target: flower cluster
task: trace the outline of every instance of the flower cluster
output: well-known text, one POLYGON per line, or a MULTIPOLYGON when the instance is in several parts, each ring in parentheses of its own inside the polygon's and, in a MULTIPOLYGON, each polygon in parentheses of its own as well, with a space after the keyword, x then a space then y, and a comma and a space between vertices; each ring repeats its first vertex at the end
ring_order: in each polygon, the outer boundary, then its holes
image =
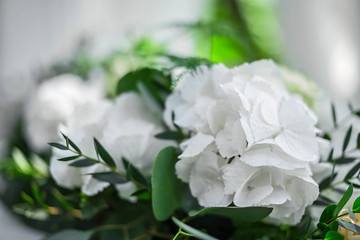
POLYGON ((199 204, 205 207, 222 206, 227 206, 232 203, 239 207, 262 206, 272 207, 273 211, 267 219, 276 219, 279 224, 295 224, 299 222, 307 206, 311 204, 317 198, 319 191, 318 186, 312 178, 310 164, 317 161, 319 153, 315 125, 317 121, 316 117, 299 96, 290 94, 284 84, 283 74, 278 66, 269 60, 262 60, 230 69, 220 64, 209 68, 205 66, 198 67, 194 74, 180 80, 172 94, 167 100, 164 115, 164 120, 170 128, 179 127, 190 134, 191 138, 181 143, 182 152, 176 165, 176 172, 178 177, 189 184, 192 195, 198 199, 199 204))
MULTIPOLYGON (((153 114, 149 109, 144 101, 139 95, 129 92, 121 95, 113 101, 103 99, 93 103, 86 103, 78 106, 75 110, 73 115, 61 126, 59 130, 68 136, 89 157, 96 158, 96 154, 93 143, 93 137, 97 138, 103 145, 115 160, 118 170, 125 173, 125 167, 122 160, 124 158, 140 171, 145 177, 149 177, 151 173, 153 161, 160 150, 165 147, 173 143, 170 141, 155 139, 154 135, 160 132, 164 131, 160 118, 153 114)), ((108 182, 99 181, 92 176, 86 174, 91 173, 110 171, 104 165, 96 164, 88 167, 78 168, 69 166, 69 162, 62 162, 57 160, 58 158, 67 157, 72 153, 62 151, 56 149, 51 160, 50 167, 50 171, 56 182, 61 186, 68 188, 81 187, 82 192, 90 196, 95 195, 110 185, 108 182)), ((120 196, 126 199, 135 200, 129 196, 136 190, 136 186, 131 182, 121 184, 117 184, 116 187, 119 191, 120 196)))

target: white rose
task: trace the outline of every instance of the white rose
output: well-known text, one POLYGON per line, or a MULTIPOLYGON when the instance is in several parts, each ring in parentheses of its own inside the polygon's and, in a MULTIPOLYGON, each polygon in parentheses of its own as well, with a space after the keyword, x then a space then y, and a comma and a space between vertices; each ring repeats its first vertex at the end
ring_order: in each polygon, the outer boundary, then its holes
POLYGON ((179 161, 176 165, 176 172, 178 177, 189 184, 192 195, 196 197, 202 206, 226 206, 233 201, 235 205, 242 207, 247 206, 267 206, 275 208, 269 218, 277 219, 279 223, 285 223, 296 224, 302 216, 306 207, 318 197, 318 186, 312 178, 310 163, 318 161, 319 153, 315 124, 317 118, 298 96, 291 95, 284 86, 283 76, 280 70, 272 61, 264 60, 248 64, 229 70, 222 66, 220 71, 218 64, 213 68, 202 67, 200 71, 179 83, 175 91, 167 100, 164 118, 171 128, 171 112, 175 113, 175 123, 193 135, 181 144, 183 152, 179 157, 179 161), (296 191, 307 189, 307 197, 299 197, 296 191), (215 76, 213 72, 221 72, 215 76))
MULTIPOLYGON (((93 142, 93 138, 96 137, 114 159, 119 171, 126 172, 122 160, 124 158, 140 170, 148 178, 151 174, 153 162, 157 154, 162 148, 175 144, 171 141, 155 139, 154 135, 165 130, 154 114, 150 112, 142 98, 138 95, 134 93, 124 93, 113 102, 103 100, 92 104, 80 105, 62 130, 72 140, 79 146, 83 153, 91 157, 96 158, 93 142)), ((110 184, 99 181, 90 176, 84 174, 88 173, 110 171, 107 168, 99 164, 84 168, 76 168, 68 166, 69 162, 60 162, 56 160, 64 152, 56 151, 51 162, 51 173, 58 184, 68 188, 80 186, 84 193, 91 196, 97 194, 110 184)), ((131 182, 119 184, 116 187, 120 192, 121 197, 131 200, 136 199, 129 196, 136 190, 136 186, 131 182)))
POLYGON ((85 82, 75 75, 65 74, 53 78, 42 83, 31 96, 28 102, 25 106, 25 125, 28 142, 34 150, 40 152, 45 150, 48 148, 47 143, 59 140, 58 135, 58 129, 59 125, 65 122, 73 113, 76 106, 87 102, 96 101, 102 97, 102 88, 98 87, 97 83, 85 82))

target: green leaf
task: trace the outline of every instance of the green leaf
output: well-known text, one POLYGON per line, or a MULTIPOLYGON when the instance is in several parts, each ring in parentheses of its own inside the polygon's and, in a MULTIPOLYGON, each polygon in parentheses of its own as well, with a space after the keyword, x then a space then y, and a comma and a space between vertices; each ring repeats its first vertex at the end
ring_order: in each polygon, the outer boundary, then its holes
POLYGON ((358 234, 360 234, 360 226, 357 225, 352 223, 341 220, 338 220, 340 226, 341 226, 349 230, 358 234))
POLYGON ((32 193, 37 203, 42 206, 43 205, 43 201, 41 196, 39 187, 33 182, 31 182, 31 187, 32 193))
POLYGON ((334 148, 331 148, 331 149, 329 153, 327 161, 330 162, 331 162, 331 161, 333 157, 334 148))
POLYGON ((146 179, 140 172, 140 171, 136 168, 124 158, 122 158, 124 166, 125 166, 126 170, 126 177, 130 182, 133 178, 135 180, 144 186, 150 188, 150 184, 149 183, 146 179))
POLYGON ((352 131, 352 126, 350 126, 347 132, 344 140, 343 145, 342 151, 344 152, 346 150, 347 146, 348 146, 352 131))
POLYGON ((163 106, 164 104, 164 93, 170 93, 171 79, 169 75, 166 75, 162 72, 158 70, 149 68, 144 68, 128 73, 118 81, 117 90, 118 95, 122 93, 131 91, 140 92, 139 86, 144 86, 151 95, 155 100, 163 106))
POLYGON ((165 220, 170 217, 172 213, 180 204, 183 196, 184 190, 184 185, 177 177, 175 173, 175 164, 177 160, 176 148, 169 146, 160 151, 154 162, 152 174, 152 204, 154 215, 157 220, 161 221, 165 220))
POLYGON ((222 216, 230 218, 234 220, 236 220, 244 222, 255 222, 260 220, 264 218, 269 215, 272 211, 272 208, 260 207, 248 207, 244 208, 234 207, 212 207, 210 208, 205 208, 193 214, 190 214, 190 216, 212 215, 222 216))
POLYGON ((34 205, 35 203, 33 199, 27 194, 25 192, 21 192, 21 195, 22 199, 23 199, 28 203, 31 205, 34 205))
POLYGON ((100 181, 107 182, 113 184, 117 184, 126 183, 127 181, 128 180, 124 177, 116 173, 112 172, 98 172, 94 173, 90 173, 85 175, 90 175, 94 177, 96 179, 100 181))
POLYGON ((45 238, 45 240, 89 240, 94 233, 95 232, 91 230, 89 231, 81 231, 77 230, 69 229, 68 230, 64 230, 55 234, 50 236, 50 237, 45 238))
POLYGON ((32 167, 28 160, 27 160, 25 156, 21 151, 20 149, 16 148, 15 147, 12 153, 12 157, 18 170, 26 175, 32 175, 32 167))
POLYGON ((360 133, 358 133, 357 138, 357 149, 360 149, 360 133))
POLYGON ((334 125, 336 128, 337 124, 336 113, 334 103, 331 103, 332 118, 333 120, 334 125))
POLYGON ((343 157, 335 161, 335 164, 346 164, 351 163, 357 159, 358 158, 352 157, 343 157))
POLYGON ((69 166, 74 167, 88 167, 93 165, 97 163, 97 162, 94 161, 89 159, 82 159, 75 161, 70 164, 69 165, 69 166))
POLYGON ((182 222, 176 218, 174 217, 172 217, 173 222, 177 225, 183 230, 191 234, 198 239, 205 240, 217 240, 217 238, 215 238, 209 235, 194 228, 182 222))
POLYGON ((176 131, 165 131, 167 132, 163 132, 155 135, 155 138, 167 140, 181 140, 185 137, 182 134, 176 131))
POLYGON ((47 143, 51 146, 57 148, 61 150, 68 150, 68 149, 65 145, 59 144, 61 143, 49 142, 51 143, 47 143))
POLYGON ((81 154, 82 153, 80 149, 72 140, 68 138, 69 143, 74 150, 81 154))
POLYGON ((352 209, 354 211, 359 211, 360 209, 360 197, 359 197, 354 201, 352 209))
POLYGON ((332 205, 328 205, 323 211, 320 217, 319 222, 322 223, 326 223, 328 222, 333 218, 335 210, 337 206, 336 204, 330 204, 332 205))
POLYGON ((104 161, 106 163, 110 166, 112 167, 116 167, 116 166, 115 162, 111 156, 100 143, 95 137, 94 140, 94 144, 96 151, 104 161))
POLYGON ((333 213, 333 217, 336 217, 340 211, 344 208, 345 204, 348 202, 351 197, 353 193, 353 185, 351 184, 348 188, 347 190, 337 205, 333 213))
POLYGON ((321 192, 324 188, 325 189, 330 186, 330 185, 336 177, 337 175, 337 173, 334 173, 334 174, 324 179, 320 182, 319 187, 319 188, 321 192))
POLYGON ((351 179, 356 173, 359 169, 360 167, 360 161, 359 163, 354 166, 354 167, 350 169, 348 173, 346 175, 344 179, 345 180, 351 179))
POLYGON ((73 156, 61 158, 58 159, 58 161, 69 161, 74 160, 80 157, 78 154, 77 156, 73 156))
POLYGON ((336 231, 328 231, 324 239, 325 240, 343 240, 344 238, 344 236, 340 233, 336 231))

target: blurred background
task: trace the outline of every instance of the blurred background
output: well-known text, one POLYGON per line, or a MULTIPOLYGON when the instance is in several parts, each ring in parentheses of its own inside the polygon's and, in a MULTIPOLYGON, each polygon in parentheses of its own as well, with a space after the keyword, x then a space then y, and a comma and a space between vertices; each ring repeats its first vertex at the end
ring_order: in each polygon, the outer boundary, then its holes
MULTIPOLYGON (((8 140, 11 136, 12 128, 29 95, 38 83, 49 77, 75 68, 67 66, 71 63, 79 66, 77 74, 84 78, 82 73, 96 65, 97 60, 109 59, 113 61, 112 54, 118 51, 129 54, 139 51, 147 53, 167 52, 174 55, 203 57, 231 66, 263 58, 271 58, 281 64, 299 71, 319 85, 322 90, 318 95, 318 112, 321 126, 328 129, 331 125, 330 112, 330 100, 334 101, 339 117, 347 115, 346 103, 350 100, 355 107, 360 107, 359 81, 360 53, 359 39, 360 35, 360 2, 356 0, 316 0, 195 0, 51 0, 0 0, 0 157, 6 156, 8 140)), ((8 235, 3 239, 40 239, 42 233, 29 229, 17 222, 5 208, 0 205, 0 232, 8 235)), ((129 63, 120 59, 117 75, 121 76, 121 66, 129 63)), ((135 65, 148 64, 138 61, 135 65)))

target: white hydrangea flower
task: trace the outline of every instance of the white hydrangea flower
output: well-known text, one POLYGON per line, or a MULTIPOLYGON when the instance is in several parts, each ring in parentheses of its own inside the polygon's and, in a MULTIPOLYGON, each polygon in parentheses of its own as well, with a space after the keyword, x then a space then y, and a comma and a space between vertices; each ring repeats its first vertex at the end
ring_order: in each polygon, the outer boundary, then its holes
POLYGON ((80 104, 99 100, 103 94, 102 88, 98 86, 100 82, 84 82, 77 76, 69 74, 64 74, 45 81, 35 90, 25 106, 25 126, 28 142, 33 149, 38 152, 45 151, 48 147, 47 143, 59 140, 58 135, 58 128, 60 124, 62 124, 74 113, 74 109, 80 104))
POLYGON ((283 74, 273 61, 263 60, 231 69, 228 69, 222 65, 216 65, 212 68, 202 67, 191 76, 180 81, 173 94, 168 98, 164 115, 165 121, 171 128, 172 124, 171 113, 175 114, 174 123, 191 133, 192 137, 181 144, 183 153, 179 156, 180 160, 176 165, 176 172, 178 177, 189 184, 192 195, 198 199, 200 205, 205 207, 216 206, 227 206, 232 202, 238 207, 259 206, 268 206, 274 209, 269 219, 276 218, 278 223, 296 224, 301 219, 306 207, 318 197, 318 186, 312 178, 310 163, 318 161, 319 153, 315 124, 317 120, 315 116, 300 97, 290 94, 284 85, 283 74), (306 191, 307 196, 300 197, 298 191, 306 191))
POLYGON ((182 128, 190 130, 198 130, 206 127, 207 123, 206 115, 208 106, 210 104, 215 100, 221 98, 223 94, 223 92, 218 86, 222 83, 226 82, 230 77, 231 80, 232 73, 224 65, 218 64, 210 69, 205 66, 198 67, 195 74, 191 74, 185 78, 182 79, 178 84, 172 95, 166 100, 166 108, 164 114, 164 119, 168 126, 173 126, 172 121, 172 112, 176 116, 175 123, 182 128))
MULTIPOLYGON (((106 122, 112 105, 110 101, 102 100, 95 103, 87 103, 79 106, 75 109, 74 113, 63 126, 59 129, 65 134, 87 155, 96 159, 96 154, 93 143, 93 138, 102 139, 103 137, 103 130, 107 122, 106 122)), ((98 181, 90 176, 84 174, 95 172, 108 171, 105 167, 99 164, 84 168, 78 168, 69 166, 70 162, 65 162, 59 161, 56 159, 75 155, 70 152, 56 149, 54 149, 50 164, 50 172, 57 184, 63 187, 72 189, 79 186, 85 194, 91 196, 96 194, 101 191, 109 185, 108 183, 98 181)))
MULTIPOLYGON (((121 172, 125 172, 122 160, 123 157, 136 167, 147 177, 151 176, 152 165, 157 153, 163 148, 172 144, 174 142, 156 139, 154 135, 164 131, 161 121, 154 114, 150 112, 145 103, 140 96, 134 93, 124 93, 117 98, 114 102, 104 100, 94 103, 81 105, 76 109, 75 113, 68 121, 62 131, 74 142, 78 145, 82 152, 91 157, 96 158, 96 154, 93 143, 93 138, 96 137, 110 154, 116 162, 117 167, 121 172)), ((99 164, 84 168, 76 168, 68 166, 69 162, 60 162, 55 159, 63 157, 64 151, 55 151, 53 158, 50 165, 51 172, 56 182, 60 185, 67 188, 80 187, 83 193, 90 196, 97 194, 109 185, 108 183, 99 181, 89 175, 84 175, 88 173, 110 171, 107 168, 99 164)), ((136 198, 129 196, 136 190, 136 186, 131 182, 116 185, 121 197, 131 200, 136 200, 136 198)))

